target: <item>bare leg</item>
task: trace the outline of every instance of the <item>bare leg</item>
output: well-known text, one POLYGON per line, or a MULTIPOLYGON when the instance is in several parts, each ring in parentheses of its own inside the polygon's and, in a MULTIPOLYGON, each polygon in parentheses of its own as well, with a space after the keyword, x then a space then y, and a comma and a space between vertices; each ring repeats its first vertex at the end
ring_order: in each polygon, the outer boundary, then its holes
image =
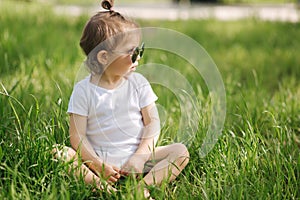
MULTIPOLYGON (((71 170, 69 171, 73 170, 77 177, 83 176, 84 180, 87 184, 96 184, 97 188, 102 190, 105 188, 99 177, 84 164, 79 164, 78 161, 78 157, 76 153, 72 148, 68 147, 62 147, 62 150, 57 147, 53 148, 52 152, 57 159, 62 160, 65 162, 68 162, 72 161, 73 166, 71 166, 71 170)), ((110 191, 115 190, 114 188, 109 185, 107 185, 107 190, 110 191)))
POLYGON ((167 180, 172 181, 176 178, 189 162, 189 153, 185 145, 178 143, 174 144, 173 144, 165 146, 157 147, 154 152, 153 157, 154 160, 158 160, 159 162, 155 164, 153 168, 147 174, 143 179, 143 180, 147 185, 158 184, 159 184, 164 180, 169 179, 167 180))

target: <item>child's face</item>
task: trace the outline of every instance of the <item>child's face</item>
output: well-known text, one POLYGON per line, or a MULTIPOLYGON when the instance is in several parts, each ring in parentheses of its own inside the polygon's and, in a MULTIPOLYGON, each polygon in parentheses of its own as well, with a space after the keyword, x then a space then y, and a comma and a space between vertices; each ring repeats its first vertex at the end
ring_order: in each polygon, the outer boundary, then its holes
POLYGON ((137 66, 138 66, 138 62, 140 58, 138 57, 134 63, 132 63, 132 58, 131 60, 132 54, 134 49, 139 46, 139 39, 136 37, 132 37, 125 40, 121 43, 113 50, 112 54, 113 60, 106 70, 108 70, 116 75, 124 76, 125 75, 133 71, 135 71, 137 66))

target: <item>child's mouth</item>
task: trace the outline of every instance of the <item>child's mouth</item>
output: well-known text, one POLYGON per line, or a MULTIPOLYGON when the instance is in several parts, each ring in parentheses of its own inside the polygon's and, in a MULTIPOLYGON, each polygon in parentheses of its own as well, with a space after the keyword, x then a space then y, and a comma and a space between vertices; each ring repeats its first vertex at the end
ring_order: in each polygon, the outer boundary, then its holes
POLYGON ((136 63, 133 64, 130 69, 131 71, 135 71, 138 65, 137 61, 136 63))

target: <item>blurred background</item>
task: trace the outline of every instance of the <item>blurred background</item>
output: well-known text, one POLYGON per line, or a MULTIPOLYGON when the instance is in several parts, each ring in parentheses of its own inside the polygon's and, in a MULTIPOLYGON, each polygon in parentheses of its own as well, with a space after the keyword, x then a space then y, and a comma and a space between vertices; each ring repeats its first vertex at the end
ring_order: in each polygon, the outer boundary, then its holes
MULTIPOLYGON (((220 20, 233 20, 245 18, 256 18, 264 20, 278 21, 299 22, 299 10, 300 0, 159 0, 138 1, 136 0, 120 0, 115 2, 115 8, 120 12, 130 17, 144 19, 165 19, 169 20, 188 19, 208 19, 212 18, 220 20)), ((33 1, 46 2, 44 3, 55 5, 55 11, 60 14, 74 15, 77 16, 84 14, 88 15, 97 11, 100 9, 99 1, 89 0, 84 1, 76 0, 52 0, 48 1, 44 0, 31 0, 33 1)))
MULTIPOLYGON (((215 2, 222 3, 290 3, 297 2, 297 0, 149 0, 145 1, 131 0, 118 0, 120 1, 116 1, 116 3, 122 3, 120 4, 127 3, 189 3, 206 2, 211 3, 215 2)), ((87 0, 83 1, 79 0, 48 0, 50 1, 44 0, 31 0, 34 1, 41 1, 58 3, 71 4, 69 3, 84 4, 90 4, 96 2, 92 0, 87 0)), ((23 0, 26 1, 31 1, 29 0, 23 0)))
MULTIPOLYGON (((177 4, 187 4, 194 3, 192 4, 199 3, 215 3, 230 4, 234 3, 245 4, 251 4, 255 3, 260 4, 270 4, 287 3, 299 3, 299 0, 148 0, 144 1, 132 0, 118 0, 120 1, 115 1, 115 4, 147 4, 151 3, 156 4, 168 4, 172 3, 177 4)), ((83 1, 79 0, 14 0, 16 1, 37 2, 43 2, 61 4, 73 4, 86 5, 95 4, 95 0, 87 0, 83 1)))

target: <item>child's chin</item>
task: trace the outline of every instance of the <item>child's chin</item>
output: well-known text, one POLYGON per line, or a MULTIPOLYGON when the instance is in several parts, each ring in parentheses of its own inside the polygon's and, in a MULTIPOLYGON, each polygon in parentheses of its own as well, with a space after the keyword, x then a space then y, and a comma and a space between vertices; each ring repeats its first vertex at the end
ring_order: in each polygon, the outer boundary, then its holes
POLYGON ((124 76, 124 77, 128 77, 133 71, 131 71, 131 70, 127 72, 124 76))

